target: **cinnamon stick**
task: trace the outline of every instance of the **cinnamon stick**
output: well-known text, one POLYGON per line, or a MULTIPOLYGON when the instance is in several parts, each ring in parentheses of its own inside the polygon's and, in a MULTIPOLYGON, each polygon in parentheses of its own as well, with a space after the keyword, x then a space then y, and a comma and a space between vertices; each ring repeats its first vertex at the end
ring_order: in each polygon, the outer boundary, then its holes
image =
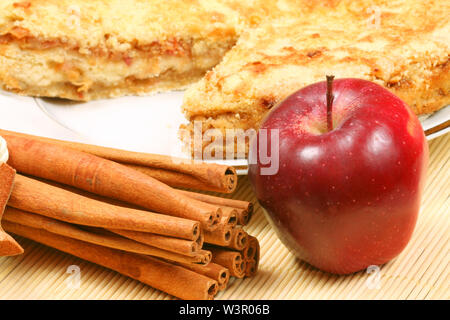
POLYGON ((229 243, 228 247, 239 251, 244 249, 247 245, 248 239, 248 234, 244 231, 242 227, 238 226, 237 226, 233 228, 231 238, 230 245, 229 243))
POLYGON ((248 224, 250 222, 253 212, 253 210, 247 211, 249 210, 241 209, 236 209, 237 213, 238 221, 239 224, 244 226, 248 224))
POLYGON ((248 235, 248 243, 247 245, 242 252, 244 259, 254 259, 258 262, 259 262, 260 256, 260 247, 258 239, 254 236, 248 235))
POLYGON ((23 248, 9 235, 3 230, 1 224, 4 211, 12 190, 15 177, 16 171, 7 164, 1 163, 0 166, 0 256, 12 256, 24 253, 23 252, 23 248))
POLYGON ((204 242, 204 232, 201 232, 197 240, 196 239, 196 243, 197 243, 199 248, 203 248, 204 242))
POLYGON ((186 255, 175 253, 150 246, 131 240, 112 234, 100 234, 83 230, 74 225, 54 219, 39 215, 8 207, 5 212, 4 217, 5 221, 18 224, 37 229, 41 229, 59 235, 107 247, 135 253, 149 255, 162 258, 173 261, 188 263, 202 263, 206 259, 201 255, 186 255))
POLYGON ((222 217, 220 223, 229 225, 232 227, 236 226, 237 224, 237 213, 236 209, 227 207, 221 207, 222 211, 222 217))
MULTIPOLYGON (((109 231, 142 243, 162 249, 186 255, 192 255, 202 248, 203 242, 203 238, 202 233, 199 227, 194 234, 192 239, 184 239, 161 235, 145 232, 125 230, 115 229, 109 229, 109 231)), ((37 178, 38 180, 53 186, 67 190, 85 197, 104 202, 114 205, 139 210, 139 206, 134 205, 97 195, 69 186, 55 182, 37 178)))
POLYGON ((217 281, 218 282, 219 290, 224 290, 226 287, 230 277, 230 273, 227 268, 215 263, 210 262, 207 266, 192 264, 188 264, 180 263, 178 264, 182 266, 197 273, 204 275, 208 277, 217 281))
POLYGON ((221 248, 212 247, 208 247, 212 254, 212 262, 224 266, 230 270, 230 275, 239 278, 243 278, 245 275, 246 266, 246 262, 243 258, 240 252, 225 249, 221 248))
POLYGON ((235 191, 237 178, 234 167, 227 167, 229 168, 224 175, 223 182, 219 185, 213 185, 207 182, 198 179, 193 176, 181 172, 173 171, 150 167, 126 163, 121 163, 128 167, 141 172, 173 187, 182 188, 193 189, 205 191, 210 191, 222 193, 231 193, 235 191))
POLYGON ((198 256, 201 257, 201 262, 200 260, 199 264, 205 265, 209 264, 212 260, 212 255, 211 251, 203 249, 199 251, 198 256))
POLYGON ((85 144, 67 141, 64 141, 3 130, 0 130, 0 135, 12 135, 24 138, 30 138, 44 142, 66 147, 113 161, 125 164, 138 166, 144 168, 152 168, 159 179, 167 184, 178 187, 195 188, 199 188, 202 190, 207 190, 230 193, 235 190, 237 183, 237 179, 236 170, 232 167, 224 165, 214 164, 166 156, 134 152, 85 144), (167 174, 167 178, 163 177, 167 174))
POLYGON ((236 209, 238 224, 243 225, 247 225, 252 215, 253 211, 253 205, 251 202, 220 197, 199 193, 183 190, 177 190, 181 193, 188 197, 211 204, 216 205, 223 207, 227 207, 236 209))
POLYGON ((246 266, 245 275, 246 277, 250 277, 254 276, 257 272, 259 267, 260 253, 260 247, 259 242, 256 237, 250 236, 249 234, 247 245, 244 250, 241 251, 243 258, 246 262, 246 266))
MULTIPOLYGON (((220 246, 228 247, 232 246, 233 237, 233 233, 235 229, 236 225, 236 210, 232 208, 222 207, 223 214, 220 222, 218 226, 215 230, 211 231, 204 231, 204 237, 206 243, 212 244, 220 246)), ((241 239, 237 240, 236 238, 235 242, 239 242, 241 239)))
POLYGON ((166 214, 188 219, 199 221, 205 229, 213 230, 220 219, 221 211, 219 207, 181 195, 174 189, 161 182, 135 170, 131 169, 112 161, 66 147, 16 135, 4 134, 3 138, 7 141, 10 154, 9 164, 19 172, 73 186, 86 191, 138 205, 147 209, 166 214))
POLYGON ((258 263, 253 259, 249 259, 251 260, 246 260, 246 265, 245 276, 248 277, 252 277, 257 273, 258 267, 258 263))
POLYGON ((253 205, 251 202, 240 200, 232 199, 221 197, 214 196, 202 193, 193 192, 184 190, 179 190, 177 191, 191 198, 199 200, 208 203, 228 207, 240 209, 244 209, 249 211, 253 209, 253 205))
POLYGON ((206 243, 213 244, 220 246, 226 246, 230 245, 232 238, 232 234, 233 228, 231 225, 225 224, 221 224, 216 230, 212 231, 204 231, 204 239, 206 243))
POLYGON ((181 299, 190 300, 202 300, 213 299, 215 291, 217 293, 217 281, 182 267, 155 258, 122 251, 101 246, 54 234, 47 231, 32 228, 12 223, 8 223, 6 227, 8 231, 43 244, 56 249, 113 270, 127 276, 181 299))
POLYGON ((191 256, 199 252, 202 247, 201 237, 199 232, 197 239, 192 240, 188 240, 177 238, 170 237, 144 232, 133 231, 116 229, 110 229, 110 231, 117 234, 132 240, 165 250, 191 256))
POLYGON ((148 232, 163 235, 187 239, 194 239, 200 231, 199 223, 191 220, 154 213, 146 211, 117 206, 89 198, 67 190, 53 186, 37 180, 20 175, 17 175, 13 190, 8 205, 15 208, 71 223, 97 227, 148 232))

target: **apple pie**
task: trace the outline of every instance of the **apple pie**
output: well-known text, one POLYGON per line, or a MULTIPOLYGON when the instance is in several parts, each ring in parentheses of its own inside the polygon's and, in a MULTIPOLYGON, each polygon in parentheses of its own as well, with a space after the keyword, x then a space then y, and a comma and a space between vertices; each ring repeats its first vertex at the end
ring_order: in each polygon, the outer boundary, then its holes
MULTIPOLYGON (((226 129, 255 129, 268 111, 285 97, 306 85, 325 80, 326 75, 334 75, 338 78, 362 78, 378 83, 393 92, 410 105, 416 114, 428 114, 450 103, 450 23, 448 18, 450 14, 450 3, 439 1, 402 0, 391 1, 353 1, 323 1, 310 11, 305 11, 298 15, 267 21, 241 35, 237 43, 225 56, 221 63, 207 73, 203 79, 189 88, 185 93, 183 110, 191 123, 185 128, 193 132, 194 121, 200 122, 202 132, 211 129, 219 129, 225 134, 226 129)), ((233 148, 235 143, 231 139, 225 148, 233 148)))

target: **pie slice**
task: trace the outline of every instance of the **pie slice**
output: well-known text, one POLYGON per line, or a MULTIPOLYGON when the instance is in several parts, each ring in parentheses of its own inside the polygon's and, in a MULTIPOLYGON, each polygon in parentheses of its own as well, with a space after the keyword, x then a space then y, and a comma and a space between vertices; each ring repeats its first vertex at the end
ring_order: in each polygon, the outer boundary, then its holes
MULTIPOLYGON (((194 124, 196 120, 202 133, 209 129, 219 129, 224 135, 226 130, 236 128, 245 130, 256 128, 268 111, 286 96, 307 85, 319 81, 324 81, 326 75, 334 75, 338 78, 350 77, 366 79, 382 85, 404 100, 419 115, 429 113, 450 104, 450 19, 450 3, 439 1, 402 0, 392 1, 357 1, 329 1, 327 5, 318 5, 314 10, 291 17, 269 21, 243 34, 236 45, 213 70, 208 72, 204 78, 185 92, 183 110, 191 123, 185 127, 194 136, 194 124)), ((248 143, 237 146, 235 141, 223 139, 225 149, 237 151, 248 148, 248 143)))
POLYGON ((127 95, 139 95, 172 89, 179 89, 201 78, 206 71, 218 63, 224 55, 236 42, 241 21, 239 12, 231 7, 234 2, 203 0, 179 1, 149 0, 27 0, 1 0, 0 5, 0 82, 5 89, 27 95, 67 98, 73 100, 86 100, 127 95))

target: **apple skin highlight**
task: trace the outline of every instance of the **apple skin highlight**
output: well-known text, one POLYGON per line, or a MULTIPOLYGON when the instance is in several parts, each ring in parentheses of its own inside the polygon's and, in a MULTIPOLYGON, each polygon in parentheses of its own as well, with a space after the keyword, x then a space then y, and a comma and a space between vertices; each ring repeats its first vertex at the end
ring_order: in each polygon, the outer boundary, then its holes
MULTIPOLYGON (((324 271, 339 274, 349 274, 365 269, 371 265, 382 265, 395 257, 405 248, 411 237, 418 217, 425 180, 428 157, 428 146, 419 120, 404 102, 384 88, 374 83, 359 79, 338 79, 333 81, 333 130, 327 131, 327 86, 325 81, 305 87, 285 99, 268 114, 262 123, 260 129, 279 129, 279 145, 267 148, 279 147, 279 171, 274 175, 261 175, 262 164, 258 161, 249 165, 249 177, 259 201, 283 243, 301 259, 324 271)), ((252 141, 258 151, 260 141, 258 136, 252 141)))

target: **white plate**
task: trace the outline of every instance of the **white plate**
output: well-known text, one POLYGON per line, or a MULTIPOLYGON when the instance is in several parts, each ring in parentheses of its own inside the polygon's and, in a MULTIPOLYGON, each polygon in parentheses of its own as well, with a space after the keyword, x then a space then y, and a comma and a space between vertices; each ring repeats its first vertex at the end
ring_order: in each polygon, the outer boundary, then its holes
MULTIPOLYGON (((184 152, 178 134, 179 126, 186 121, 180 109, 183 95, 182 91, 157 94, 152 96, 144 97, 125 97, 113 99, 91 101, 87 103, 74 102, 58 99, 47 99, 24 97, 0 90, 0 128, 10 130, 53 138, 86 143, 134 151, 188 158, 190 155, 184 152)), ((233 160, 213 161, 236 167, 238 174, 246 174, 247 162, 244 158, 239 160, 233 160)))
MULTIPOLYGON (((64 100, 31 98, 18 96, 4 91, 0 91, 0 128, 49 137, 93 144, 135 151, 182 157, 190 156, 183 152, 181 143, 178 137, 178 127, 186 121, 180 109, 184 92, 169 92, 146 97, 127 97, 105 100, 99 100, 86 103, 69 102, 64 100)), ((450 131, 450 105, 429 117, 420 117, 425 131, 440 128, 426 138, 431 139, 450 131)), ((247 164, 246 160, 226 160, 221 162, 240 168, 245 168, 247 164)), ((239 170, 240 174, 245 174, 245 170, 239 170)))
POLYGON ((430 115, 426 116, 420 117, 423 128, 427 135, 427 140, 431 140, 444 134, 450 132, 450 105, 430 115))

